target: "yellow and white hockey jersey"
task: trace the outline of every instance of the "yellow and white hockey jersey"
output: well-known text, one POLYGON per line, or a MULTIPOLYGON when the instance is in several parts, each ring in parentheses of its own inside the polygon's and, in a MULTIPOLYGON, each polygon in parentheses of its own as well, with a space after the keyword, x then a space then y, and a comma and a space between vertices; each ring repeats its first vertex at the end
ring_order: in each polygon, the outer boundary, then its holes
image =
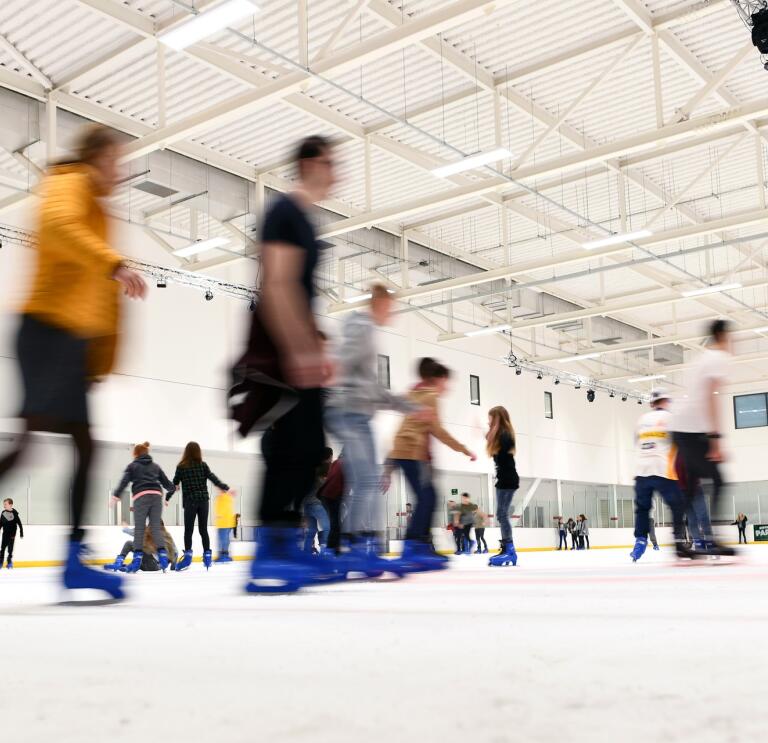
POLYGON ((636 476, 641 477, 657 476, 673 480, 677 479, 675 468, 676 449, 672 441, 672 435, 670 429, 672 415, 669 411, 658 409, 646 413, 639 419, 636 431, 637 457, 636 476))

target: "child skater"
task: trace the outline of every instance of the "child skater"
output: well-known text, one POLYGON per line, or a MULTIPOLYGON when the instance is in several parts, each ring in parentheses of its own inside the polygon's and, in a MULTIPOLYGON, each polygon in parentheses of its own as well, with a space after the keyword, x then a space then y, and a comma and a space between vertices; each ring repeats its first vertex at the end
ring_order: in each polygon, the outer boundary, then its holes
MULTIPOLYGON (((212 472, 202 456, 200 445, 196 442, 189 442, 185 448, 183 456, 177 467, 173 480, 174 486, 182 485, 182 501, 184 512, 184 553, 177 566, 177 570, 186 570, 192 564, 192 537, 196 519, 203 546, 203 562, 207 570, 212 565, 212 558, 208 528, 208 521, 210 502, 207 486, 208 479, 222 491, 229 491, 229 486, 224 483, 212 472)), ((166 499, 171 498, 171 492, 166 499)))
POLYGON ((438 411, 438 401, 447 389, 451 370, 432 358, 423 358, 419 364, 419 374, 421 381, 409 392, 408 399, 417 406, 432 411, 431 416, 425 416, 422 411, 408 415, 403 421, 394 440, 393 448, 388 458, 387 472, 396 467, 401 469, 411 489, 416 496, 416 505, 408 529, 401 559, 404 568, 412 572, 445 569, 446 560, 435 552, 431 538, 431 527, 436 500, 436 494, 432 481, 431 457, 429 447, 431 435, 452 449, 466 455, 472 461, 476 460, 476 455, 449 434, 441 424, 438 411))
MULTIPOLYGON (((175 488, 160 466, 155 463, 149 453, 150 446, 148 442, 134 446, 134 460, 126 469, 122 479, 113 494, 113 498, 116 502, 130 482, 132 486, 132 497, 134 516, 134 546, 139 546, 134 551, 132 562, 126 567, 126 572, 135 573, 140 569, 142 563, 145 527, 148 520, 155 545, 165 545, 165 538, 162 523, 163 507, 163 487, 172 494, 175 488)), ((158 546, 157 558, 164 573, 169 564, 168 552, 164 546, 158 546)))
POLYGON ((218 555, 216 559, 217 563, 233 562, 229 552, 229 546, 233 531, 236 527, 236 517, 234 505, 234 494, 232 490, 220 491, 216 498, 214 505, 214 522, 217 530, 218 542, 218 555))
POLYGON ((13 569, 13 552, 16 533, 18 528, 20 539, 24 537, 23 526, 18 512, 14 507, 14 502, 10 497, 3 500, 3 509, 0 513, 0 531, 2 531, 2 540, 0 544, 0 569, 2 569, 4 561, 6 548, 8 552, 7 569, 13 569))

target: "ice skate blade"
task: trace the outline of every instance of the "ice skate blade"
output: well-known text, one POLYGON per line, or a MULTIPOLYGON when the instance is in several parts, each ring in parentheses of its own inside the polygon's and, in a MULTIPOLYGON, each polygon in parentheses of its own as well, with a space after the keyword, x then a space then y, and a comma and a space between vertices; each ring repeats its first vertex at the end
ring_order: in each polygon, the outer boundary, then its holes
POLYGON ((303 586, 299 583, 275 578, 251 578, 246 585, 246 592, 254 594, 291 594, 296 592, 303 586))

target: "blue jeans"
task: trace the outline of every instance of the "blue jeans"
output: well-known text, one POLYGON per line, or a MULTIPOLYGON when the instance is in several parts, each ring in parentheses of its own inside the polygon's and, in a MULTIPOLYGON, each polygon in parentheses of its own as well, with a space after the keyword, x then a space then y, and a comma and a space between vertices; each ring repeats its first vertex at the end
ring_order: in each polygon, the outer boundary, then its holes
POLYGON ((512 542, 512 528, 509 513, 514 495, 517 490, 501 489, 496 489, 496 517, 500 525, 502 539, 506 542, 512 542))
POLYGON ((417 460, 393 460, 394 464, 401 469, 416 500, 416 504, 406 534, 406 540, 431 540, 431 527, 436 501, 436 494, 431 477, 431 467, 428 462, 417 460))
POLYGON ((704 493, 702 487, 698 486, 695 492, 693 499, 688 506, 686 513, 688 521, 688 526, 690 534, 692 540, 711 540, 713 537, 710 518, 704 493))
POLYGON ((230 541, 232 533, 232 528, 231 527, 227 528, 217 528, 218 535, 218 539, 219 553, 228 553, 229 551, 230 541))
POLYGON ((567 537, 566 539, 567 534, 565 530, 559 530, 559 541, 558 550, 565 546, 566 551, 568 549, 567 544, 567 537))
POLYGON ((327 428, 342 444, 342 463, 347 493, 346 499, 346 516, 343 526, 343 531, 351 534, 372 533, 383 529, 383 520, 380 515, 381 500, 379 490, 381 476, 376 454, 375 442, 370 426, 371 416, 348 412, 332 407, 327 409, 325 418, 327 428))
POLYGON ((658 492, 673 514, 673 525, 675 540, 683 539, 683 498, 676 481, 657 476, 648 477, 637 477, 635 481, 635 529, 634 534, 635 538, 647 539, 649 530, 649 516, 654 492, 658 492))
POLYGON ((326 547, 327 545, 330 528, 330 520, 328 514, 323 506, 319 503, 313 503, 312 502, 304 504, 304 515, 307 522, 307 526, 305 534, 304 549, 307 553, 313 550, 315 536, 319 534, 319 541, 321 548, 326 547))

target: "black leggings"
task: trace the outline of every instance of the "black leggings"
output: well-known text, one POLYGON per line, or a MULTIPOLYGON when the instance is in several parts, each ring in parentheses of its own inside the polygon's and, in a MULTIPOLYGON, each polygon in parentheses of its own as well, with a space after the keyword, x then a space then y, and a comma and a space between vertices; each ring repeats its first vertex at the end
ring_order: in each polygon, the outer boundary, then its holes
POLYGON ((0 480, 18 464, 30 443, 29 433, 33 431, 47 431, 71 435, 75 451, 75 470, 70 490, 70 507, 72 524, 71 539, 75 541, 81 541, 84 534, 82 524, 88 489, 88 479, 93 459, 94 447, 88 423, 78 423, 66 424, 47 420, 41 417, 29 417, 26 422, 26 431, 21 437, 16 448, 0 461, 0 480))
POLYGON ((463 545, 465 550, 469 549, 471 544, 471 533, 472 525, 466 525, 462 527, 463 531, 463 545))
POLYGON ((192 549, 192 537, 196 518, 198 521, 198 529, 203 545, 203 550, 206 551, 210 550, 210 540, 208 530, 209 500, 191 501, 184 505, 184 548, 187 552, 192 549))
POLYGON ((452 530, 456 546, 456 549, 460 551, 462 549, 463 541, 463 530, 459 527, 454 526, 452 530))
POLYGON ((707 458, 711 441, 705 433, 685 433, 675 432, 674 438, 685 473, 685 512, 689 511, 696 495, 699 483, 703 480, 712 480, 712 518, 716 518, 722 490, 724 485, 718 465, 707 458))
POLYGON ((746 532, 746 527, 742 527, 740 526, 738 527, 739 537, 739 544, 741 544, 743 538, 743 543, 747 545, 746 532))
POLYGON ((13 551, 15 539, 15 534, 11 535, 3 530, 2 540, 0 543, 0 567, 2 567, 4 560, 6 548, 8 552, 8 560, 11 561, 13 556, 13 551))
POLYGON ((484 536, 485 528, 481 527, 479 528, 475 528, 475 534, 477 542, 478 549, 484 548, 486 550, 488 549, 486 540, 484 536))

